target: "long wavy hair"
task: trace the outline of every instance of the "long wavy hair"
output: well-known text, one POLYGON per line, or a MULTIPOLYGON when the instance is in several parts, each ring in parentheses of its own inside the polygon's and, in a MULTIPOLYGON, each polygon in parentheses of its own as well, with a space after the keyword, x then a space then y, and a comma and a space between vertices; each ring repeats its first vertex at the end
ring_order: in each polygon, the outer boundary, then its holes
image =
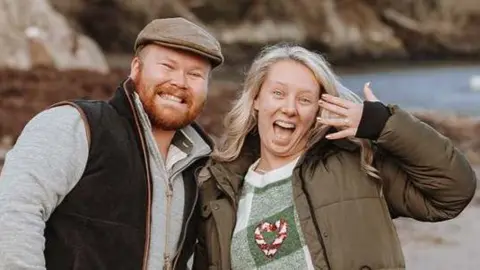
MULTIPOLYGON (((292 60, 302 64, 310 69, 321 87, 321 94, 326 93, 346 99, 354 102, 361 103, 362 101, 355 93, 342 86, 331 69, 328 63, 321 55, 297 45, 283 44, 279 44, 264 48, 253 62, 246 75, 243 90, 224 120, 224 133, 222 138, 213 153, 213 158, 217 160, 226 162, 235 160, 238 156, 244 144, 246 136, 257 128, 257 113, 254 109, 254 102, 266 78, 270 67, 277 62, 284 60, 292 60)), ((353 138, 352 141, 360 145, 361 149, 361 165, 363 170, 369 175, 380 180, 377 170, 372 166, 373 158, 373 151, 370 141, 362 139, 353 138)), ((310 137, 308 141, 307 148, 322 138, 330 127, 316 122, 307 135, 310 137)), ((333 118, 338 117, 326 110, 319 109, 318 115, 323 118, 333 118)))

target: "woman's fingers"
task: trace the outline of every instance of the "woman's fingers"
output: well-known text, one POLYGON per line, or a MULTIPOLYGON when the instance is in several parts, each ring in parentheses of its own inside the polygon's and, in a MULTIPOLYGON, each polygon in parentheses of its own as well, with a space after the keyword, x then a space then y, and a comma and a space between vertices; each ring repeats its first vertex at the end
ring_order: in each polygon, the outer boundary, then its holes
POLYGON ((356 129, 352 128, 348 128, 337 132, 326 135, 326 138, 330 140, 342 139, 345 138, 350 137, 354 137, 356 133, 356 129))
POLYGON ((367 82, 364 86, 364 90, 363 88, 365 99, 368 101, 379 101, 379 100, 373 93, 372 89, 370 87, 370 82, 367 82))
POLYGON ((337 105, 324 100, 319 100, 318 105, 319 103, 319 106, 329 111, 341 116, 346 116, 347 114, 347 109, 343 107, 337 105))
POLYGON ((353 102, 343 99, 339 97, 334 96, 327 94, 323 94, 321 98, 325 101, 329 103, 331 103, 343 108, 347 109, 355 105, 353 102))
POLYGON ((317 121, 325 125, 328 125, 336 127, 348 127, 351 125, 351 121, 347 118, 333 118, 329 119, 325 118, 317 117, 317 121))

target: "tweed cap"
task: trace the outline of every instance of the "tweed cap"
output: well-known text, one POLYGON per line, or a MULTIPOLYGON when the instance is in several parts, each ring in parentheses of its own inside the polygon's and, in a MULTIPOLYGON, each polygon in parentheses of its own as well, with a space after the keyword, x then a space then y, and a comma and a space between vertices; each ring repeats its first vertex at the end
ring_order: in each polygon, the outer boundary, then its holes
POLYGON ((201 27, 183 18, 176 17, 174 18, 168 18, 156 19, 147 24, 138 35, 134 47, 135 52, 145 45, 152 43, 169 47, 188 51, 203 56, 210 60, 213 68, 223 63, 224 59, 221 50, 221 46, 217 39, 201 27))

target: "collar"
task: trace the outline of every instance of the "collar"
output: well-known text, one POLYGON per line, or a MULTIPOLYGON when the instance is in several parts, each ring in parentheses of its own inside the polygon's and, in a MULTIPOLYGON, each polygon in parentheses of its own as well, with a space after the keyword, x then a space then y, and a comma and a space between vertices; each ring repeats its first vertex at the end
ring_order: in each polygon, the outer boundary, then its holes
MULTIPOLYGON (((243 146, 237 159, 229 162, 223 162, 220 164, 220 170, 224 172, 231 172, 229 178, 232 179, 234 175, 237 178, 243 179, 249 168, 260 156, 260 137, 255 127, 254 129, 247 134, 243 146)), ((317 161, 322 161, 337 149, 345 150, 351 152, 356 151, 359 147, 358 145, 347 139, 329 140, 325 138, 326 134, 337 132, 337 129, 331 127, 324 135, 316 139, 300 158, 297 164, 303 164, 304 162, 317 161)))

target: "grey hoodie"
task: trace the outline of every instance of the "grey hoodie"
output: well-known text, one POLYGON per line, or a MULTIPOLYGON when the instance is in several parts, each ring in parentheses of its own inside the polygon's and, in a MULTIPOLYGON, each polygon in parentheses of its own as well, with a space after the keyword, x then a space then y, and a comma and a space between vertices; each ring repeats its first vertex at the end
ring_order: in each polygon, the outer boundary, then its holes
MULTIPOLYGON (((88 144, 85 127, 79 112, 73 106, 59 106, 39 113, 25 126, 13 149, 8 152, 0 179, 0 269, 14 270, 19 269, 45 269, 44 249, 45 245, 44 231, 46 222, 55 209, 80 180, 88 160, 88 144)), ((164 262, 164 251, 174 257, 183 219, 184 190, 181 172, 194 160, 211 152, 210 148, 191 126, 181 130, 181 138, 188 141, 191 149, 184 152, 178 147, 171 145, 165 162, 164 162, 153 137, 149 121, 137 96, 135 102, 140 114, 150 156, 153 190, 150 252, 148 260, 148 269, 162 269, 164 262), (173 194, 170 232, 165 231, 165 184, 169 181, 173 186, 173 194), (164 241, 168 234, 168 244, 164 241)))

